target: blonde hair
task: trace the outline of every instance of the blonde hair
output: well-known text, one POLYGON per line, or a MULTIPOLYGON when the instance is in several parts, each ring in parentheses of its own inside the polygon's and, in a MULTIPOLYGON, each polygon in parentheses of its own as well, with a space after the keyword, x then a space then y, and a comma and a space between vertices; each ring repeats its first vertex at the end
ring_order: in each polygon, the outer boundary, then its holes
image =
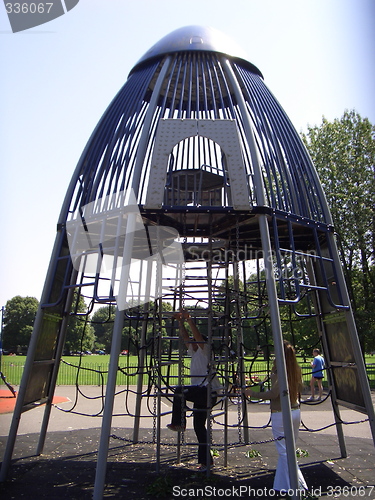
POLYGON ((284 352, 286 363, 286 368, 289 388, 289 392, 290 398, 291 403, 298 401, 299 395, 301 391, 303 386, 302 379, 302 372, 297 360, 294 347, 288 342, 284 340, 284 352))

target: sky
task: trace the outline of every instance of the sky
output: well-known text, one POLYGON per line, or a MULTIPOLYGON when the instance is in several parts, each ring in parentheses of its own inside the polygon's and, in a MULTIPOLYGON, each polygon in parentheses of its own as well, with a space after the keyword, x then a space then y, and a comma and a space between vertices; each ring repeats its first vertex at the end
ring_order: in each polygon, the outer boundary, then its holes
POLYGON ((212 26, 227 35, 247 53, 248 59, 261 70, 266 84, 280 102, 297 130, 305 133, 308 126, 320 125, 323 117, 331 121, 342 116, 346 109, 354 109, 375 124, 375 4, 374 0, 178 0, 80 0, 76 7, 53 21, 19 33, 12 33, 4 6, 0 3, 0 219, 0 308, 16 295, 40 298, 56 234, 56 224, 68 185, 80 156, 95 126, 113 98, 126 81, 130 70, 150 47, 170 32, 187 25, 212 26))

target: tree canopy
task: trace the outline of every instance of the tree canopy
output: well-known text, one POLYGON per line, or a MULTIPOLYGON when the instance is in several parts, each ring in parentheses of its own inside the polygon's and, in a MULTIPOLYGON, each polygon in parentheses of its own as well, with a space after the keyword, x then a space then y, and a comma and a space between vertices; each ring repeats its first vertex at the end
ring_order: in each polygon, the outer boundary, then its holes
POLYGON ((353 110, 344 112, 342 118, 330 122, 324 118, 320 126, 308 127, 307 134, 303 134, 303 138, 318 172, 330 208, 337 237, 338 248, 359 333, 362 346, 366 351, 375 350, 375 183, 375 126, 371 124, 367 118, 363 118, 353 110))
POLYGON ((28 346, 33 327, 34 322, 39 302, 35 297, 22 297, 18 295, 7 301, 4 312, 3 323, 3 344, 4 350, 15 352, 20 352, 28 346))

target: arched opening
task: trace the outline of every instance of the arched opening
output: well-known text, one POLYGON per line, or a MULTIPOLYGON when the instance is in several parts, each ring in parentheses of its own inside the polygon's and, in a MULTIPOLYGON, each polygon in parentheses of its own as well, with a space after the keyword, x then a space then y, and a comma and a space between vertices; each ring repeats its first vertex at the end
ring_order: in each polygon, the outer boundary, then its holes
POLYGON ((183 140, 174 147, 169 157, 167 178, 164 197, 164 205, 169 206, 227 206, 230 202, 230 191, 227 171, 225 167, 226 163, 225 155, 220 146, 209 139, 197 135, 183 140), (189 155, 182 154, 184 150, 189 151, 189 155))

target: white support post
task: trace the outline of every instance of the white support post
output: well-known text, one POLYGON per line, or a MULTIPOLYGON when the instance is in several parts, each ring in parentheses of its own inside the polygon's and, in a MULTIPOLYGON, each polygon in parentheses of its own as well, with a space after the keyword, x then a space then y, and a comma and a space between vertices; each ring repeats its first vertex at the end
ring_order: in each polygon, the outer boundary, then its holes
MULTIPOLYGON (((135 408, 134 427, 133 434, 133 443, 137 443, 139 437, 140 417, 142 397, 142 393, 144 373, 144 362, 146 353, 144 347, 146 343, 147 325, 147 319, 143 318, 141 334, 141 349, 139 355, 139 361, 140 373, 138 374, 137 385, 136 401, 135 408)), ((154 261, 152 259, 147 262, 145 301, 144 308, 144 314, 148 315, 150 295, 151 282, 152 270, 154 261)))
MULTIPOLYGON (((298 482, 297 461, 295 451, 295 444, 288 385, 283 344, 283 339, 280 319, 278 301, 272 259, 272 251, 266 214, 259 215, 259 222, 266 274, 266 283, 269 303, 277 369, 284 429, 289 472, 290 483, 291 487, 294 492, 293 499, 298 500, 298 482)), ((237 103, 242 115, 243 125, 250 147, 252 164, 254 173, 254 182, 256 189, 256 194, 257 205, 261 207, 266 206, 264 187, 260 163, 251 123, 244 98, 235 76, 229 60, 223 55, 223 65, 236 97, 237 103)))
MULTIPOLYGON (((117 307, 113 331, 107 383, 103 416, 100 440, 98 455, 93 500, 100 500, 103 498, 109 442, 111 428, 115 389, 117 376, 122 333, 124 321, 124 310, 117 307)), ((129 213, 123 252, 123 258, 120 281, 120 292, 118 300, 118 304, 125 305, 129 279, 130 267, 134 238, 134 233, 136 226, 136 213, 129 213)))
MULTIPOLYGON (((118 308, 116 312, 112 341, 107 385, 103 418, 96 473, 93 500, 102 500, 104 489, 109 443, 109 438, 111 427, 115 388, 117 375, 119 356, 121 345, 121 338, 124 319, 124 311, 118 308)), ((138 153, 132 181, 132 188, 136 198, 139 190, 139 181, 147 148, 150 127, 161 89, 163 81, 170 64, 170 57, 167 57, 157 80, 147 112, 143 129, 138 148, 138 153)), ((131 212, 128 217, 128 223, 125 237, 119 295, 117 298, 117 304, 125 305, 129 278, 130 266, 134 237, 134 232, 137 226, 136 220, 137 214, 131 212)))
POLYGON ((292 499, 298 499, 297 493, 299 486, 298 481, 297 462, 295 450, 295 441, 293 428, 287 376, 282 333, 278 303, 272 258, 272 253, 267 220, 266 215, 260 215, 259 220, 259 224, 264 254, 264 262, 266 273, 266 283, 274 344, 277 373, 278 381, 280 389, 280 398, 287 455, 290 485, 293 492, 292 499))

